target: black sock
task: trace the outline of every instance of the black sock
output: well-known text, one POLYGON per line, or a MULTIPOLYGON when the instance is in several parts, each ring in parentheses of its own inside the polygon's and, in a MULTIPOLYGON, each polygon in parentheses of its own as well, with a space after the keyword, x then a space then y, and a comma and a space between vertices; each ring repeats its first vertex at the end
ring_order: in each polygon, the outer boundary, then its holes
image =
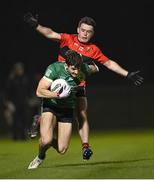
POLYGON ((56 149, 57 152, 59 152, 58 149, 58 140, 55 138, 54 137, 51 143, 51 148, 52 146, 55 150, 56 149))
POLYGON ((39 148, 39 153, 38 157, 43 160, 44 159, 45 159, 47 149, 50 147, 50 144, 46 144, 48 145, 40 145, 39 148))

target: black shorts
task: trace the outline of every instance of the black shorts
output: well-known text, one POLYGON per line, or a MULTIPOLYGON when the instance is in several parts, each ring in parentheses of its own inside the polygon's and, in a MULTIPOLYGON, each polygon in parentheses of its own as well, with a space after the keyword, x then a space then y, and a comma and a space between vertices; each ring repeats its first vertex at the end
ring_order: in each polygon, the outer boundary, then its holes
POLYGON ((76 97, 86 97, 86 90, 84 85, 83 87, 81 87, 77 90, 76 97))
POLYGON ((74 109, 72 108, 60 108, 53 105, 48 106, 43 104, 43 112, 49 112, 53 113, 56 117, 58 122, 65 122, 72 123, 74 118, 74 109))

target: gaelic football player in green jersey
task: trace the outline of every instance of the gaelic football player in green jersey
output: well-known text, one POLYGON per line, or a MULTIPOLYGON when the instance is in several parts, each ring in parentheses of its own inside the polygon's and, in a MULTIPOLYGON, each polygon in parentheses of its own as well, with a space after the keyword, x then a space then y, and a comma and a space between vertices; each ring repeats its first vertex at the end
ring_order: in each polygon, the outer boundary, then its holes
POLYGON ((37 88, 36 94, 43 99, 43 112, 41 117, 40 126, 40 133, 39 150, 38 154, 33 161, 29 164, 28 169, 34 169, 38 167, 42 163, 45 158, 47 149, 51 146, 56 149, 58 153, 63 154, 67 151, 69 144, 72 130, 73 112, 75 107, 76 97, 76 93, 82 80, 78 77, 80 69, 83 65, 82 61, 82 57, 75 51, 69 50, 66 54, 66 62, 56 62, 48 66, 45 72, 45 74, 40 81, 37 88), (50 90, 52 82, 57 79, 64 79, 67 83, 69 88, 58 93, 54 91, 50 90), (57 139, 53 139, 54 124, 53 119, 55 115, 57 120, 58 126, 58 134, 57 139))

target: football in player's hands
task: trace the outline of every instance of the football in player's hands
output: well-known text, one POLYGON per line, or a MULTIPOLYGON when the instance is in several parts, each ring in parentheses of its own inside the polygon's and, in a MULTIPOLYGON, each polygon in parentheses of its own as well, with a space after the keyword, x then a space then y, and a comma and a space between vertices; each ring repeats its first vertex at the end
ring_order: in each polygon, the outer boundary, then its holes
POLYGON ((71 88, 67 82, 63 79, 57 79, 53 81, 51 85, 50 90, 59 94, 59 98, 65 98, 69 96, 71 91, 71 88))

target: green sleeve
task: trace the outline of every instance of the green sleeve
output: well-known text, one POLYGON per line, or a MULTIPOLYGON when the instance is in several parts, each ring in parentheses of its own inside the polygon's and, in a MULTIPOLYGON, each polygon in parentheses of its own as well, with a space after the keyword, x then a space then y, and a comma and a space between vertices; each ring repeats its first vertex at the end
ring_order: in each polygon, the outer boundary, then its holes
POLYGON ((52 64, 48 66, 45 72, 44 76, 48 78, 48 79, 55 80, 57 75, 55 66, 53 65, 55 64, 52 64))

